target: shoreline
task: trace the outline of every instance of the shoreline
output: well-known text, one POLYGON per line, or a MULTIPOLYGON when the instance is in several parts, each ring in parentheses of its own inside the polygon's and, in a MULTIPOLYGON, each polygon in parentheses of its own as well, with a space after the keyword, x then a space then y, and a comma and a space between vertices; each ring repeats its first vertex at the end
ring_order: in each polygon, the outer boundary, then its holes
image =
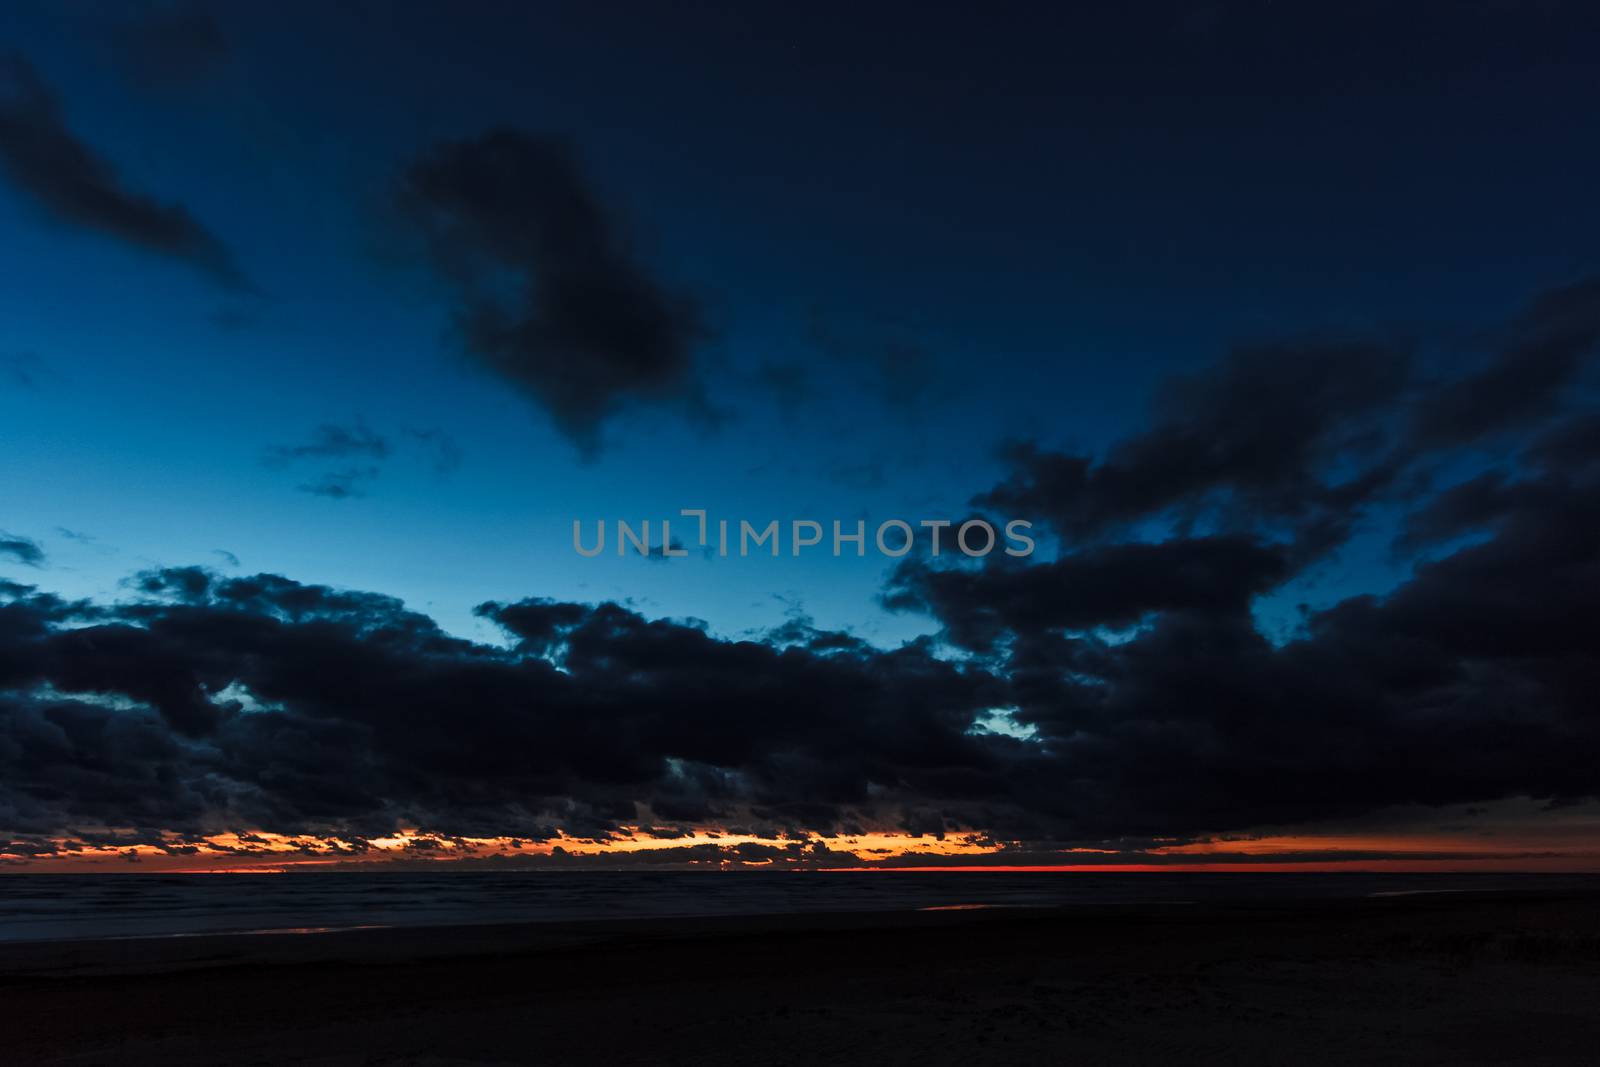
POLYGON ((639 938, 663 940, 775 934, 798 931, 878 930, 1013 921, 1080 923, 1188 920, 1199 922, 1264 922, 1288 916, 1329 919, 1365 913, 1378 920, 1396 917, 1399 908, 1438 902, 1547 906, 1591 900, 1600 917, 1600 890, 1576 890, 1439 888, 1378 891, 1351 897, 1138 900, 1127 902, 1075 902, 1046 905, 981 902, 889 908, 710 915, 693 913, 628 916, 406 923, 357 923, 0 940, 0 981, 23 976, 159 973, 179 968, 349 960, 367 962, 505 955, 639 938))
POLYGON ((952 1064, 1053 1057, 1111 1064, 1212 1056, 1243 1063, 1578 1063, 1600 1042, 1600 894, 1515 891, 1333 900, 856 913, 407 927, 290 934, 0 945, 0 1016, 11 1022, 9 1052, 23 1063, 197 1064, 226 1062, 373 1064, 910 1062, 952 1064))

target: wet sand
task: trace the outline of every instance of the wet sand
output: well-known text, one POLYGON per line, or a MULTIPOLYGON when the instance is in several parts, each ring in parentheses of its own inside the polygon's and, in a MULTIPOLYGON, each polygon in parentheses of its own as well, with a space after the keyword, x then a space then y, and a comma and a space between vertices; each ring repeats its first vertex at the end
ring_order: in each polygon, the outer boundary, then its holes
POLYGON ((1103 1063, 1594 1063, 1600 1056, 1600 895, 1442 894, 1351 901, 1254 905, 1179 904, 1045 911, 978 910, 887 914, 397 929, 0 946, 0 1010, 6 1062, 22 1064, 763 1064, 814 1063, 964 1064, 1024 1061, 1103 1063))

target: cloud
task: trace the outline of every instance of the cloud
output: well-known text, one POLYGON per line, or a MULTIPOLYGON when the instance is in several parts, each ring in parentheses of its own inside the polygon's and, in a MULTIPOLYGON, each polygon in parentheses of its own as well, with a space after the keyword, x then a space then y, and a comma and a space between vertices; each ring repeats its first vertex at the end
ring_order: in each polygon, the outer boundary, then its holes
POLYGON ((32 567, 41 567, 46 559, 45 554, 37 542, 25 537, 0 530, 0 558, 9 558, 15 562, 32 567))
MULTIPOLYGON (((1495 515, 1491 538, 1419 567, 1414 577, 1386 596, 1357 596, 1307 615, 1303 634, 1279 646, 1261 635, 1244 609, 1251 593, 1274 581, 1273 565, 1178 569, 1188 584, 1168 585, 1173 573, 1156 566, 1117 589, 1121 548, 1101 571, 1099 552, 1048 563, 911 586, 950 629, 951 638, 986 654, 983 662, 1010 682, 1014 721, 1034 731, 1030 740, 1052 757, 1019 764, 1008 799, 1046 821, 1061 820, 1076 834, 1183 834, 1206 828, 1314 821, 1406 804, 1443 805, 1522 795, 1567 798, 1596 795, 1590 767, 1600 753, 1600 724, 1585 694, 1600 678, 1591 609, 1600 593, 1600 557, 1592 533, 1600 519, 1600 483, 1562 476, 1481 513, 1495 515), (1099 626, 1128 620, 1137 612, 1147 616, 1131 636, 1106 636, 1099 626)), ((1168 542, 1139 549, 1156 557, 1194 547, 1168 542)))
POLYGON ((589 606, 532 600, 485 604, 478 612, 510 633, 512 648, 454 639, 389 597, 303 585, 272 575, 225 579, 195 567, 140 574, 129 602, 93 609, 12 584, 0 608, 0 811, 18 833, 42 834, 77 825, 152 826, 184 831, 220 824, 279 830, 337 825, 359 835, 411 823, 433 834, 489 832, 550 837, 556 824, 576 834, 605 833, 659 809, 776 826, 828 824, 874 806, 874 781, 898 792, 918 778, 936 779, 952 766, 984 767, 988 742, 965 733, 992 680, 910 648, 883 654, 859 648, 823 653, 717 640, 696 627, 643 617, 613 604, 589 606))
POLYGON ((974 649, 988 649, 1005 633, 1055 633, 1130 626, 1155 613, 1190 612, 1232 619, 1245 616, 1254 597, 1279 585, 1292 571, 1285 548, 1240 535, 1232 535, 1101 546, 1037 565, 966 567, 934 566, 928 559, 908 559, 896 568, 883 600, 895 610, 919 610, 941 619, 955 643, 974 649))
POLYGON ((1122 533, 1138 522, 1163 515, 1188 524, 1207 519, 1231 527, 1277 522, 1316 535, 1320 523, 1337 522, 1391 480, 1394 471, 1384 450, 1384 420, 1410 382, 1410 350, 1386 343, 1312 340, 1240 348, 1209 372, 1173 380, 1161 392, 1152 427, 1115 445, 1103 459, 1049 452, 1024 441, 1008 448, 1012 477, 975 501, 981 508, 1048 521, 1063 540, 1080 543, 1122 533))
POLYGON ((53 530, 58 536, 65 540, 81 546, 103 556, 113 556, 119 553, 115 547, 103 542, 99 537, 85 532, 58 526, 53 530))
POLYGON ((695 625, 645 617, 618 605, 523 599, 484 603, 477 614, 505 630, 507 646, 456 639, 394 599, 262 575, 228 579, 196 567, 144 572, 121 604, 87 605, 7 582, 0 606, 0 809, 18 839, 83 825, 156 826, 187 834, 225 828, 372 836, 410 825, 430 836, 607 837, 637 825, 734 827, 763 836, 936 826, 975 829, 998 840, 1046 843, 1180 838, 1368 814, 1400 805, 1456 805, 1524 795, 1563 802, 1595 795, 1600 726, 1591 697, 1600 680, 1591 612, 1600 599, 1600 467, 1578 427, 1560 426, 1529 442, 1529 460, 1466 506, 1438 505, 1483 536, 1429 562, 1385 596, 1357 595, 1306 614, 1301 633, 1275 644, 1255 628, 1250 605, 1294 565, 1286 543, 1235 532, 1091 546, 1049 561, 900 569, 890 593, 936 615, 974 656, 948 660, 926 640, 889 650, 800 623, 758 640, 721 640, 695 625), (1001 708, 1014 730, 984 730, 1001 708))
MULTIPOLYGON (((1154 523, 1178 531, 1244 532, 1281 539, 1293 545, 1297 570, 1345 543, 1371 508, 1425 491, 1439 464, 1469 447, 1516 448, 1519 435, 1546 427, 1567 409, 1600 340, 1600 281, 1587 281, 1542 293, 1510 324, 1492 361, 1478 371, 1442 378, 1422 376, 1408 344, 1375 340, 1286 342, 1238 349, 1210 371, 1175 379, 1163 387, 1149 428, 1113 445, 1102 458, 1051 451, 1027 440, 1007 445, 1008 478, 973 501, 982 510, 1043 520, 1069 547, 1136 535, 1154 523)), ((1424 516, 1409 537, 1429 537, 1424 516)), ((1575 437, 1568 447, 1587 448, 1593 442, 1575 437)))
POLYGON ((263 461, 270 467, 281 469, 305 460, 372 461, 351 463, 341 468, 322 472, 314 479, 295 486, 300 491, 330 499, 349 499, 366 496, 366 484, 378 478, 382 464, 391 457, 392 447, 389 439, 374 432, 362 422, 351 425, 324 423, 315 428, 310 441, 301 444, 275 446, 267 450, 263 461))
POLYGON ((0 55, 0 163, 14 184, 53 217, 194 266, 223 286, 240 291, 251 288, 225 244, 180 205, 161 202, 124 186, 113 166, 67 128, 57 98, 28 61, 16 54, 0 55))
POLYGON ((602 425, 619 410, 638 404, 672 404, 704 419, 710 413, 696 373, 694 351, 709 333, 695 301, 653 277, 631 251, 613 214, 599 198, 563 140, 501 128, 477 138, 439 144, 406 167, 399 190, 400 211, 424 232, 434 265, 458 287, 457 326, 466 351, 479 364, 516 386, 550 414, 557 428, 588 456, 600 449, 602 425))
POLYGON ((1573 383, 1587 360, 1594 356, 1600 337, 1600 278, 1556 289, 1540 296, 1511 327, 1509 339, 1488 366, 1473 375, 1448 382, 1419 404, 1415 425, 1416 436, 1423 445, 1431 447, 1465 444, 1498 432, 1532 424, 1557 412, 1563 392, 1573 383))
POLYGON ((389 441, 359 422, 350 426, 326 423, 317 426, 310 441, 300 445, 276 446, 268 450, 267 459, 270 464, 280 466, 305 458, 331 459, 366 458, 379 461, 387 459, 392 451, 389 441))
POLYGON ((1017 445, 1010 476, 975 502, 1011 515, 1043 517, 1063 539, 1055 559, 909 560, 897 567, 884 597, 889 607, 931 614, 949 640, 1010 684, 1014 722, 1033 731, 1028 740, 1060 758, 1019 767, 1010 798, 1020 809, 1071 823, 1077 832, 1182 833, 1199 827, 1307 821, 1407 804, 1439 805, 1523 794, 1565 800, 1596 795, 1584 768, 1600 754, 1600 723, 1582 694, 1600 678, 1592 615, 1600 586, 1600 418, 1591 395, 1567 389, 1594 347, 1590 284, 1540 296, 1509 330, 1512 339, 1490 367, 1423 387, 1402 351, 1379 347, 1276 346, 1235 353, 1216 369, 1169 386, 1151 427, 1110 449, 1103 461, 1017 445), (1255 602, 1347 537, 1362 515, 1382 508, 1400 524, 1397 547, 1414 572, 1386 595, 1359 595, 1304 614, 1300 630, 1279 643, 1264 637, 1251 617, 1255 602))
MULTIPOLYGON (((346 499, 364 496, 368 484, 377 479, 395 452, 391 439, 374 431, 359 421, 351 425, 325 423, 316 427, 309 441, 301 444, 273 446, 265 452, 264 461, 269 468, 282 469, 308 461, 346 461, 346 465, 320 473, 315 479, 296 486, 300 491, 333 499, 346 499)), ((436 476, 445 477, 460 467, 463 455, 455 440, 439 428, 422 429, 406 428, 401 439, 429 465, 436 476)))

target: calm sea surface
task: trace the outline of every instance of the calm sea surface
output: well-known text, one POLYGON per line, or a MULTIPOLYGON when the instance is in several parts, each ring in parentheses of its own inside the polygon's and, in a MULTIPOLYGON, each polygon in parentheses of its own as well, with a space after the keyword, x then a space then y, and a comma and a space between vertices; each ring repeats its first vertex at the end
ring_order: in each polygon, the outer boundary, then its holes
POLYGON ((223 875, 0 875, 0 941, 162 936, 383 926, 776 914, 840 911, 892 911, 971 906, 1075 906, 1123 902, 1325 899, 1411 893, 1519 889, 1600 889, 1600 876, 1465 874, 1393 875, 1347 874, 1079 873, 701 872, 449 872, 233 874, 223 875))

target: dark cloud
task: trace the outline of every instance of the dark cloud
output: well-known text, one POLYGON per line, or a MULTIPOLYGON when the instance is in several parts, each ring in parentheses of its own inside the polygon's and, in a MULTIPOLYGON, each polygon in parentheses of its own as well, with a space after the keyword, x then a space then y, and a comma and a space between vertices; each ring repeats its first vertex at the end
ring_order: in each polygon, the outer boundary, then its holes
POLYGON ((39 544, 32 539, 0 530, 0 558, 9 558, 13 561, 32 567, 41 567, 46 559, 45 554, 39 544))
POLYGON ((1055 559, 909 560, 897 568, 884 598, 891 607, 928 612, 944 626, 943 635, 1009 683, 1017 722, 1045 757, 1018 765, 1007 799, 1045 824, 1082 833, 1164 834, 1210 826, 1285 823, 1372 811, 1388 805, 1461 803, 1524 794, 1567 801, 1597 792, 1588 768, 1600 753, 1600 719, 1586 694, 1600 678, 1593 605, 1600 602, 1600 429, 1593 397, 1569 389, 1594 343, 1589 284, 1542 296, 1512 328, 1513 341, 1492 367, 1421 388, 1401 355, 1380 347, 1255 349, 1171 388, 1152 428, 1111 449, 1103 461, 1016 447, 1014 473, 978 504, 1049 521, 1063 539, 1055 559), (1300 631, 1277 643, 1262 635, 1252 617, 1255 602, 1346 536, 1363 510, 1383 505, 1399 515, 1402 559, 1425 549, 1439 558, 1414 558, 1413 575, 1385 596, 1359 596, 1304 614, 1300 631))
MULTIPOLYGON (((320 424, 309 441, 303 444, 275 446, 267 450, 264 459, 269 467, 284 468, 306 461, 346 461, 344 466, 322 472, 312 480, 298 485, 300 491, 333 499, 346 499, 364 496, 370 483, 377 479, 395 451, 390 439, 358 422, 352 425, 320 424)), ((462 453, 452 438, 441 430, 405 429, 402 440, 425 460, 437 476, 449 475, 460 466, 462 453)))
POLYGON ((510 650, 458 640, 390 598, 302 585, 274 576, 224 579, 194 567, 146 573, 131 584, 137 600, 93 610, 11 584, 0 612, 0 724, 0 822, 32 835, 78 825, 154 826, 185 831, 221 824, 286 832, 333 825, 370 834, 407 822, 435 834, 482 833, 549 836, 555 823, 577 834, 601 834, 661 811, 782 826, 826 824, 878 808, 877 789, 897 795, 925 777, 930 789, 956 765, 977 773, 992 760, 990 741, 965 733, 994 680, 933 658, 925 650, 816 652, 716 640, 697 627, 646 619, 615 605, 585 606, 538 601, 486 604, 479 613, 504 627, 516 642, 510 650))
MULTIPOLYGON (((1600 755, 1600 719, 1588 694, 1600 680, 1592 607, 1600 593, 1600 485, 1590 480, 1509 495, 1474 514, 1495 516, 1490 538, 1418 568, 1416 576, 1385 597, 1360 596, 1308 615, 1303 635, 1280 645, 1265 639, 1241 607, 1251 591, 1248 565, 1230 582, 1167 589, 1160 569, 1104 604, 1063 578, 1093 564, 1084 557, 915 587, 960 641, 991 653, 986 662, 1011 685, 1015 722, 1031 729, 1041 758, 1018 763, 1006 798, 1047 825, 1079 835, 1189 833, 1203 828, 1289 823, 1358 814, 1404 804, 1441 805, 1520 795, 1567 798, 1596 795, 1591 767, 1600 755), (1151 617, 1127 639, 1101 635, 1100 623, 1148 606, 1151 617)), ((1094 575, 1110 583, 1118 571, 1094 575)), ((1270 565, 1258 582, 1272 582, 1270 565)))
POLYGON ((901 569, 890 595, 938 615, 977 658, 951 662, 924 641, 889 651, 797 621, 762 640, 723 641, 696 625, 649 619, 622 607, 530 599, 485 604, 477 610, 511 637, 509 648, 458 640, 393 599, 262 576, 226 579, 196 567, 147 572, 130 585, 135 598, 113 606, 79 605, 9 582, 0 621, 0 811, 13 837, 47 836, 72 826, 159 826, 190 834, 220 827, 372 836, 406 824, 434 835, 604 836, 624 826, 687 822, 775 834, 913 827, 979 828, 1005 841, 1153 840, 1364 814, 1395 805, 1474 804, 1519 794, 1563 801, 1595 794, 1600 725, 1592 697, 1600 678, 1592 612, 1600 597, 1600 485, 1593 457, 1568 449, 1486 488, 1462 482, 1460 514, 1484 536, 1430 563, 1386 596, 1356 596, 1307 614, 1300 634, 1275 644, 1253 625, 1250 603, 1292 566, 1285 544, 1234 534, 1090 547, 1050 561, 901 569), (985 730, 1000 707, 1027 737, 985 730))
MULTIPOLYGON (((1276 538, 1292 546, 1297 570, 1346 542, 1370 507, 1421 493, 1453 454, 1510 433, 1502 451, 1516 449, 1521 436, 1549 425, 1569 406, 1600 338, 1600 282, 1588 281, 1542 293, 1505 331, 1500 351, 1486 368, 1441 379, 1420 376, 1408 346, 1394 343, 1305 341, 1241 348, 1209 372, 1175 380, 1162 389, 1150 428, 1112 446, 1103 458, 1050 451, 1030 441, 1007 445, 1008 478, 973 502, 982 510, 1045 521, 1067 546, 1150 535, 1151 529, 1245 533, 1276 538)), ((1420 514, 1401 545, 1438 538, 1439 515, 1420 514)), ((1576 423, 1568 446, 1552 440, 1544 449, 1591 447, 1576 423)), ((1465 487, 1436 508, 1465 506, 1465 487)), ((1485 492, 1496 475, 1486 475, 1475 490, 1485 492)))
POLYGON ((1233 619, 1245 615, 1253 598, 1281 583, 1291 571, 1285 548, 1236 535, 1102 546, 1040 564, 975 567, 936 566, 927 559, 907 559, 895 571, 883 600, 891 609, 924 611, 942 620, 954 642, 970 649, 986 650, 1007 633, 1043 634, 1130 626, 1157 612, 1194 612, 1233 619))
POLYGON ((1342 525, 1356 507, 1394 476, 1384 451, 1386 420, 1410 379, 1410 354, 1403 346, 1377 343, 1306 341, 1240 349, 1210 373, 1175 380, 1162 391, 1152 428, 1114 446, 1103 460, 1045 451, 1027 442, 1008 448, 1013 476, 975 502, 996 512, 1048 521, 1064 541, 1076 543, 1125 532, 1138 522, 1162 516, 1184 525, 1210 521, 1228 529, 1278 523, 1318 542, 1328 537, 1327 524, 1342 525))
POLYGON ((1419 405, 1415 433, 1422 444, 1431 447, 1464 444, 1501 431, 1525 426, 1554 414, 1567 387, 1572 384, 1600 341, 1600 280, 1592 280, 1551 291, 1539 297, 1511 328, 1509 340, 1488 366, 1471 376, 1446 383, 1419 405))
POLYGON ((13 183, 54 217, 192 265, 229 288, 245 290, 251 288, 226 246, 182 206, 163 202, 125 187, 112 165, 67 128, 57 97, 22 56, 0 54, 0 162, 13 183))
POLYGON ((210 13, 198 7, 180 7, 151 11, 142 17, 122 23, 113 28, 110 39, 119 63, 130 82, 139 88, 162 88, 191 86, 214 75, 227 63, 231 53, 228 38, 210 13))
POLYGON ((1524 458, 1536 469, 1547 471, 1565 471, 1577 476, 1592 477, 1600 473, 1595 466, 1600 460, 1600 413, 1590 412, 1556 423, 1552 428, 1536 437, 1524 458))
POLYGON ((521 389, 550 414, 557 427, 588 455, 599 449, 603 423, 622 408, 639 403, 676 403, 702 415, 709 414, 696 374, 693 351, 708 333, 695 302, 652 276, 633 254, 614 216, 592 188, 565 141, 502 128, 474 139, 439 144, 405 169, 399 196, 401 210, 423 230, 435 265, 460 288, 457 323, 466 350, 476 361, 521 389))
POLYGON ((1541 493, 1540 487, 1524 483, 1510 484, 1506 475, 1498 471, 1488 471, 1440 493, 1407 516, 1405 528, 1396 543, 1401 551, 1412 551, 1468 534, 1475 530, 1489 526, 1524 498, 1541 493))

